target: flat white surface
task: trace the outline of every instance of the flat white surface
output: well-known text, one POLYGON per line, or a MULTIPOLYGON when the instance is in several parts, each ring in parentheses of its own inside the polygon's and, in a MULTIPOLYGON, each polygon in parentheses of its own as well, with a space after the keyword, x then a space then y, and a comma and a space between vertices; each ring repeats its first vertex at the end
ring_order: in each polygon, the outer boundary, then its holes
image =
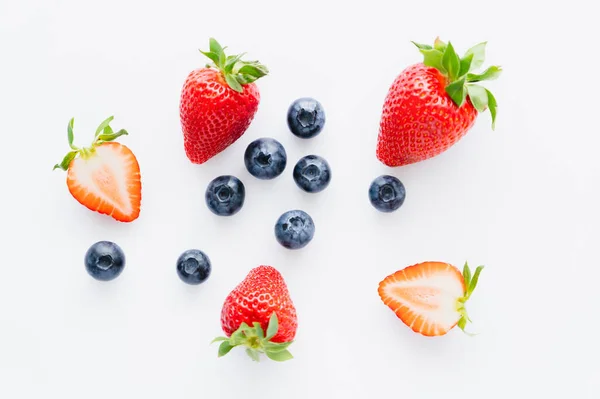
POLYGON ((305 0, 297 2, 197 1, 0 1, 0 97, 2 165, 0 287, 0 398, 308 398, 312 397, 495 398, 555 397, 600 398, 599 295, 599 161, 597 51, 597 16, 584 0, 557 3, 456 1, 337 3, 305 0), (496 132, 491 132, 489 114, 482 115, 463 141, 433 160, 404 168, 387 169, 374 158, 380 110, 389 85, 403 68, 421 59, 409 40, 431 42, 438 34, 462 51, 479 41, 489 40, 487 64, 500 63, 506 71, 499 81, 490 83, 500 105, 496 132), (196 49, 206 47, 210 36, 267 64, 273 73, 259 82, 262 100, 254 122, 239 142, 203 166, 191 165, 184 154, 178 114, 179 91, 188 73, 206 62, 196 49), (67 192, 64 173, 50 169, 67 151, 66 124, 74 115, 76 142, 86 145, 99 121, 114 114, 114 128, 127 128, 131 135, 120 140, 137 154, 143 175, 143 211, 136 223, 125 225, 84 209, 67 192), (240 349, 219 360, 210 340, 221 333, 219 318, 223 299, 253 266, 270 263, 283 273, 300 316, 293 361, 252 363, 240 349), (380 300, 376 284, 391 272, 424 259, 487 265, 468 307, 478 336, 470 339, 458 330, 436 340, 412 334, 380 300), (285 145, 290 163, 283 176, 272 182, 256 181, 242 166, 246 144, 261 136, 275 137, 285 145), (244 210, 230 219, 211 215, 202 198, 208 181, 220 174, 236 174, 247 186, 244 210), (288 132, 285 120, 287 106, 299 96, 313 96, 322 102, 328 115, 324 132, 314 140, 300 141, 288 132), (115 241, 126 251, 127 267, 113 283, 97 283, 86 274, 82 259, 90 244, 103 239, 115 241), (273 237, 273 223, 284 210, 301 207, 313 216, 317 228, 314 241, 302 251, 283 250, 273 237), (293 163, 308 152, 324 155, 334 169, 331 187, 316 196, 297 189, 291 175, 293 163), (407 201, 395 214, 379 214, 369 204, 366 191, 372 179, 386 172, 399 177, 407 187, 407 201), (196 246, 212 258, 213 274, 203 286, 185 286, 177 277, 174 264, 180 252, 196 246))

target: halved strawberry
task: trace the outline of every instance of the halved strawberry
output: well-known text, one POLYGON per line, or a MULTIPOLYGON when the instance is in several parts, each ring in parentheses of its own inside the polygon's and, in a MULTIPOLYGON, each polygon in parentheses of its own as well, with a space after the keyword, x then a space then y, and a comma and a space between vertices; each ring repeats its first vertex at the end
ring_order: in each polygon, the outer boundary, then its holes
POLYGON ((113 119, 112 115, 100 124, 96 132, 94 141, 89 148, 79 148, 73 145, 73 128, 74 118, 68 124, 68 138, 71 149, 60 164, 55 165, 54 169, 58 168, 67 171, 67 185, 70 192, 77 201, 91 210, 108 215, 121 222, 130 222, 138 218, 140 213, 141 197, 141 188, 140 169, 136 157, 129 148, 119 143, 113 142, 116 138, 128 134, 125 130, 113 131, 109 124, 113 119))
POLYGON ((426 262, 407 267, 390 275, 380 282, 378 292, 384 304, 391 308, 404 323, 414 331, 426 336, 438 336, 443 335, 457 325, 464 331, 469 318, 465 308, 465 303, 469 298, 475 288, 483 266, 477 267, 473 276, 466 262, 462 274, 456 267, 447 263, 437 262, 426 262))

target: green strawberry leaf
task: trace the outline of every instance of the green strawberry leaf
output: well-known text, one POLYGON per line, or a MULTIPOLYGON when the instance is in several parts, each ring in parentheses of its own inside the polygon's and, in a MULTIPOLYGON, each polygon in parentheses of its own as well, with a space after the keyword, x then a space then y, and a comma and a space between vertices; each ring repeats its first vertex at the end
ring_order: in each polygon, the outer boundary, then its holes
POLYGON ((442 65, 446 70, 449 78, 451 82, 455 81, 459 75, 460 69, 460 59, 456 53, 451 43, 449 42, 443 54, 442 59, 442 65))
POLYGON ((492 119, 492 130, 496 129, 495 128, 495 123, 497 112, 497 103, 495 98, 493 95, 490 91, 486 89, 486 90, 488 97, 488 108, 489 108, 492 119))
POLYGON ((236 75, 235 78, 242 86, 250 83, 254 81, 255 79, 246 75, 236 75))
POLYGON ((443 54, 441 51, 434 49, 427 49, 425 50, 420 50, 424 57, 423 63, 425 66, 432 67, 437 69, 444 74, 446 74, 447 69, 443 66, 442 61, 443 54))
POLYGON ((223 52, 222 51, 219 55, 219 60, 218 65, 221 70, 226 63, 226 54, 223 52))
POLYGON ((110 116, 102 122, 101 123, 98 127, 95 133, 95 137, 98 137, 99 134, 104 131, 105 128, 111 123, 114 118, 114 116, 110 116))
POLYGON ((232 65, 234 64, 242 58, 246 53, 242 53, 238 55, 233 55, 227 56, 226 66, 228 65, 232 65))
POLYGON ((226 56, 224 50, 224 48, 220 45, 216 39, 212 38, 209 39, 209 44, 210 52, 216 54, 218 58, 216 62, 217 66, 222 67, 225 65, 226 61, 226 56))
POLYGON ((277 352, 285 350, 294 342, 292 341, 289 342, 281 343, 266 342, 264 345, 265 351, 270 352, 277 352))
POLYGON ((467 80, 470 82, 477 82, 487 80, 495 80, 500 76, 502 71, 501 67, 497 66, 491 66, 480 74, 475 74, 469 73, 467 76, 467 80))
POLYGON ((440 39, 441 38, 437 37, 434 42, 434 48, 442 52, 443 52, 446 50, 447 44, 440 39))
POLYGON ((234 70, 236 72, 243 75, 247 75, 255 78, 255 80, 268 74, 268 70, 266 67, 255 61, 250 63, 246 62, 238 62, 234 70), (239 70, 237 65, 238 64, 241 64, 239 70))
POLYGON ((469 298, 472 293, 476 287, 476 286, 478 282, 479 276, 484 267, 485 266, 478 266, 475 271, 472 278, 469 286, 467 292, 467 298, 469 298))
POLYGON ((223 341, 220 345, 218 351, 218 357, 220 357, 224 356, 228 353, 230 352, 233 347, 228 341, 223 341))
POLYGON ((240 345, 245 342, 246 338, 244 332, 241 328, 240 328, 233 333, 232 333, 229 340, 231 344, 231 345, 235 346, 240 345))
POLYGON ((462 77, 466 75, 469 71, 470 70, 473 57, 473 54, 469 54, 461 59, 460 62, 460 68, 459 77, 462 77))
POLYGON ((248 348, 247 347, 246 352, 250 358, 254 361, 259 362, 260 360, 259 353, 256 351, 250 348, 248 348))
POLYGON ((266 335, 265 339, 266 341, 270 341, 277 333, 279 328, 278 318, 275 312, 274 311, 270 317, 266 335))
POLYGON ((110 127, 107 133, 106 128, 104 133, 98 136, 97 137, 96 143, 100 145, 100 141, 103 142, 108 142, 113 141, 119 137, 123 136, 124 135, 128 135, 128 133, 126 130, 122 129, 114 133, 110 127))
POLYGON ((229 338, 221 336, 220 337, 216 337, 216 338, 212 340, 210 344, 212 344, 218 342, 225 341, 229 341, 229 338))
POLYGON ((476 45, 471 48, 466 52, 464 57, 468 57, 472 53, 473 57, 471 65, 471 70, 475 70, 479 68, 483 65, 485 58, 485 49, 487 42, 483 42, 476 45))
POLYGON ((465 264, 463 268, 463 276, 466 289, 467 291, 470 284, 471 278, 471 272, 467 262, 465 262, 465 264))
POLYGON ((451 98, 458 107, 461 107, 464 103, 466 99, 467 93, 465 86, 465 79, 464 77, 459 80, 449 84, 445 90, 446 92, 451 98))
POLYGON ((487 109, 488 105, 488 96, 485 88, 479 85, 471 84, 467 84, 467 92, 472 104, 476 108, 478 112, 483 112, 487 109))
POLYGON ((276 361, 281 362, 289 360, 293 358, 292 354, 286 349, 285 350, 274 352, 267 351, 265 352, 267 356, 268 357, 272 360, 276 361))
POLYGON ((264 331, 262 328, 261 324, 257 322, 253 322, 254 330, 255 331, 257 336, 261 339, 265 338, 264 331))
MULTIPOLYGON (((199 50, 201 53, 210 59, 214 62, 215 66, 218 66, 219 62, 219 55, 215 53, 211 52, 205 52, 201 50, 199 50)), ((211 65, 206 65, 209 66, 211 65)))
POLYGON ((75 150, 79 149, 77 147, 73 145, 74 137, 73 128, 74 122, 74 118, 73 118, 69 121, 68 128, 68 142, 71 149, 75 150))
POLYGON ((241 93, 243 92, 243 88, 239 81, 231 74, 226 74, 225 77, 226 81, 230 88, 237 92, 241 93))
POLYGON ((244 53, 234 56, 228 56, 227 59, 226 63, 224 67, 224 72, 227 73, 232 73, 233 69, 236 64, 245 54, 246 53, 244 53))
POLYGON ((232 72, 239 83, 243 85, 251 83, 264 76, 268 74, 268 69, 256 61, 248 63, 249 62, 238 61, 233 68, 232 72))
POLYGON ((433 49, 433 47, 429 45, 425 44, 420 44, 413 41, 411 41, 415 46, 421 50, 429 50, 433 49))
POLYGON ((209 37, 209 45, 210 51, 216 54, 219 54, 223 52, 223 48, 222 47, 217 40, 211 37, 210 39, 209 37))
POLYGON ((67 171, 71 162, 76 157, 79 152, 78 150, 73 150, 75 151, 70 151, 63 159, 60 163, 55 165, 53 169, 53 170, 60 169, 67 171))
POLYGON ((468 320, 468 316, 464 315, 459 319, 459 320, 457 324, 460 329, 467 335, 472 337, 476 335, 477 334, 467 332, 466 329, 467 322, 468 320))
POLYGON ((252 329, 247 323, 243 322, 242 322, 239 328, 239 329, 245 336, 247 332, 252 329))

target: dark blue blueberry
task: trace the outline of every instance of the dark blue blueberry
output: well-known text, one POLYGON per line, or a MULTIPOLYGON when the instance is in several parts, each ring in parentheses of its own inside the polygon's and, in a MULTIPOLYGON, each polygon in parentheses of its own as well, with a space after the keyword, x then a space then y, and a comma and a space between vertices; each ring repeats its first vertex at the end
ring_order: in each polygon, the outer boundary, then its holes
POLYGON ((298 186, 305 191, 311 193, 316 193, 322 191, 328 186, 331 179, 331 170, 329 165, 326 160, 319 156, 313 155, 309 155, 300 159, 295 166, 293 173, 294 180, 298 186))
POLYGON ((392 212, 398 209, 404 202, 406 194, 405 188, 402 182, 395 177, 387 175, 383 175, 376 178, 371 184, 369 191, 369 198, 373 206, 378 210, 382 212, 392 212))
POLYGON ((307 139, 317 136, 323 128, 326 120, 325 113, 321 104, 316 100, 312 98, 300 98, 293 102, 290 106, 288 110, 287 120, 289 128, 293 134, 300 138, 307 139))
POLYGON ((197 285, 207 280, 211 272, 211 262, 207 255, 201 251, 196 249, 192 249, 184 252, 180 255, 177 261, 177 273, 182 281, 188 284, 197 285))
POLYGON ((109 281, 114 279, 120 275, 125 265, 125 255, 121 248, 115 243, 107 241, 100 241, 91 246, 86 253, 85 258, 85 264, 87 272, 94 278, 101 281, 109 281))
POLYGON ((277 241, 283 246, 289 249, 299 249, 305 247, 313 238, 315 230, 315 226, 311 217, 303 211, 299 210, 291 210, 280 216, 275 225, 274 230, 277 241))
POLYGON ((238 212, 243 207, 245 196, 245 188, 242 182, 236 177, 228 175, 224 175, 216 178, 209 183, 205 195, 207 205, 210 210, 217 215, 224 216, 230 216, 238 212))
POLYGON ((261 138, 250 143, 245 152, 244 157, 245 166, 250 174, 260 179, 266 180, 275 178, 283 172, 287 163, 287 155, 285 150, 281 143, 274 139, 270 138, 261 138))

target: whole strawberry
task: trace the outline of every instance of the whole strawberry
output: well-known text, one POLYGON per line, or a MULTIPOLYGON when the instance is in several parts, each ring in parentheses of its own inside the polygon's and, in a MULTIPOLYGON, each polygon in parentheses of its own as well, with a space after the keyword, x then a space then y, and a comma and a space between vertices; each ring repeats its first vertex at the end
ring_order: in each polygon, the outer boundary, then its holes
POLYGON ((246 346, 246 352, 253 360, 258 361, 260 353, 264 353, 271 359, 277 361, 284 361, 293 358, 287 348, 293 341, 297 328, 297 318, 295 309, 284 280, 280 273, 274 268, 270 266, 260 266, 251 270, 244 280, 229 294, 224 303, 221 315, 221 326, 227 337, 216 338, 213 342, 221 341, 218 353, 220 357, 225 355, 235 346, 246 346))
POLYGON ((377 146, 377 159, 389 166, 400 166, 415 163, 439 155, 458 141, 472 127, 478 114, 489 108, 492 119, 492 129, 495 123, 497 103, 491 92, 475 82, 496 79, 501 74, 501 68, 493 65, 479 74, 473 72, 481 67, 484 61, 486 43, 481 43, 468 50, 462 58, 457 55, 451 43, 445 43, 437 38, 433 46, 414 43, 424 56, 424 62, 410 66, 398 76, 389 90, 383 108, 377 146))
POLYGON ((181 94, 180 109, 180 116, 184 138, 185 152, 192 163, 202 164, 225 149, 239 138, 249 126, 258 108, 260 97, 258 89, 253 82, 268 73, 268 69, 257 61, 241 61, 243 54, 234 56, 226 56, 224 49, 215 39, 211 38, 209 52, 200 52, 214 62, 203 68, 192 71, 187 78, 181 94))

